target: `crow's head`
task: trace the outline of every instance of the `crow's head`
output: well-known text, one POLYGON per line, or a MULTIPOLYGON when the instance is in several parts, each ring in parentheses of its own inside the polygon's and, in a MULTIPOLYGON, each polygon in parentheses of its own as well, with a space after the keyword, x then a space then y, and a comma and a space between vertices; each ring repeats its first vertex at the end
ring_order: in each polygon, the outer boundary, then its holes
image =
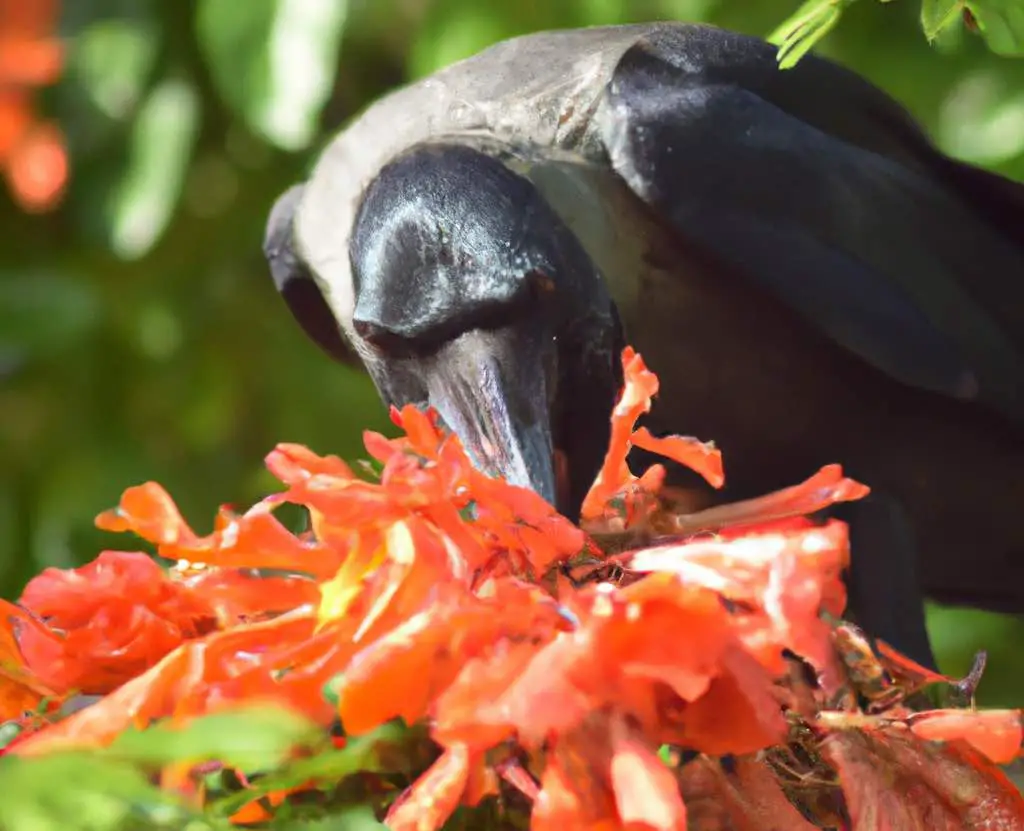
MULTIPOLYGON (((299 187, 280 198, 271 215, 265 248, 278 289, 309 336, 336 359, 355 353, 370 375, 386 403, 432 405, 461 438, 478 467, 540 493, 574 516, 600 465, 608 442, 609 416, 620 386, 621 326, 603 280, 578 241, 530 181, 493 154, 462 143, 419 144, 386 164, 363 192, 351 226, 332 229, 347 238, 348 267, 323 275, 308 268, 291 232, 296 208, 307 196, 299 187)), ((327 202, 302 205, 302 211, 325 211, 328 218, 333 206, 327 202)))

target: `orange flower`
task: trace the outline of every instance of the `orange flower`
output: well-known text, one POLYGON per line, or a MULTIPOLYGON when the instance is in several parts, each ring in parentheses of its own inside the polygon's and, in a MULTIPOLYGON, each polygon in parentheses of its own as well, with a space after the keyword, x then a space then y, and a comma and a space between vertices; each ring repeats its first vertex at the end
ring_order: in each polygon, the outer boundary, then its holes
POLYGON ((17 745, 18 754, 34 755, 64 748, 104 746, 130 727, 143 727, 156 719, 170 717, 182 719, 217 710, 238 701, 275 701, 301 710, 325 724, 330 721, 331 711, 319 694, 324 683, 337 670, 331 666, 313 680, 313 690, 308 673, 288 673, 300 656, 312 664, 311 657, 328 651, 323 638, 314 635, 315 620, 310 612, 299 611, 273 619, 212 634, 182 644, 149 668, 105 696, 101 700, 34 734, 17 745))
POLYGON ((62 44, 54 37, 59 11, 57 0, 0 0, 0 168, 5 173, 15 197, 27 211, 42 211, 55 207, 61 196, 68 176, 68 160, 63 136, 57 125, 38 119, 32 100, 33 87, 48 85, 56 81, 61 71, 64 57, 62 44))
POLYGON ((166 559, 191 564, 289 570, 323 577, 331 574, 340 561, 339 551, 308 539, 295 538, 271 513, 281 499, 273 498, 262 501, 241 516, 224 507, 218 513, 213 534, 199 537, 184 520, 171 497, 155 482, 126 489, 117 508, 103 513, 95 519, 97 527, 111 532, 131 531, 157 546, 158 555, 166 559))
POLYGON ((226 629, 236 625, 274 617, 302 606, 314 606, 320 601, 320 584, 302 575, 289 575, 261 576, 248 569, 227 569, 209 568, 184 573, 177 580, 193 592, 195 596, 207 604, 213 615, 218 629, 226 629))
POLYGON ((655 831, 686 831, 686 809, 674 777, 657 756, 656 749, 636 730, 619 717, 597 713, 571 733, 555 741, 543 774, 531 824, 533 831, 574 829, 613 830, 632 828, 651 829, 655 831))
POLYGON ((0 721, 16 720, 37 709, 45 698, 57 695, 30 668, 21 652, 15 631, 20 621, 32 625, 39 625, 27 617, 25 611, 6 601, 0 599, 0 609, 5 617, 0 629, 0 721))
POLYGON ((189 587, 171 580, 155 561, 145 554, 105 551, 94 561, 76 570, 47 569, 27 585, 19 603, 45 620, 48 628, 24 626, 18 634, 19 646, 29 666, 43 682, 61 692, 105 693, 143 672, 184 641, 210 630, 216 624, 213 609, 189 587))
POLYGON ((582 507, 582 515, 585 520, 592 520, 607 514, 609 504, 622 497, 627 507, 627 525, 636 511, 641 509, 636 497, 636 490, 654 495, 660 488, 665 475, 663 467, 656 464, 640 477, 633 476, 626 460, 632 445, 644 448, 685 465, 699 473, 717 489, 725 483, 721 454, 713 446, 688 437, 674 436, 655 438, 646 428, 634 429, 637 420, 651 409, 652 401, 659 388, 657 376, 647 368, 641 356, 630 347, 623 350, 624 388, 612 414, 611 442, 601 470, 582 507))
POLYGON ((482 750, 511 735, 528 748, 538 748, 545 742, 573 732, 595 712, 615 712, 641 726, 653 743, 678 742, 706 752, 751 752, 779 740, 786 727, 770 695, 772 677, 743 647, 729 613, 714 592, 686 584, 669 574, 649 577, 621 591, 605 587, 590 588, 574 599, 570 615, 580 622, 571 630, 550 634, 545 641, 509 639, 467 662, 448 690, 438 695, 434 715, 434 737, 445 746, 457 741, 482 750), (736 719, 716 721, 712 730, 707 728, 705 710, 737 713, 736 719), (678 637, 663 637, 664 632, 681 633, 678 637))
POLYGON ((623 561, 638 572, 673 572, 690 585, 702 585, 740 606, 733 618, 748 648, 776 672, 782 672, 782 649, 788 649, 823 669, 829 665, 831 652, 831 628, 821 617, 822 610, 838 618, 846 602, 841 576, 849 561, 847 526, 835 520, 818 528, 805 521, 772 531, 763 526, 733 539, 695 539, 682 543, 648 548, 623 561))
POLYGON ((469 751, 465 746, 455 745, 444 752, 425 774, 393 804, 387 815, 386 824, 391 831, 417 831, 440 828, 459 805, 469 782, 473 760, 469 751))

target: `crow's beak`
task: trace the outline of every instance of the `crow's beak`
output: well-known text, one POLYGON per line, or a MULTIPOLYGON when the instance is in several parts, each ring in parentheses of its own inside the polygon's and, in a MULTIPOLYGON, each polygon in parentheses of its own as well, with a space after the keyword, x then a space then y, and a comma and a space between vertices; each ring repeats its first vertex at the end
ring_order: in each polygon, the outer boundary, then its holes
POLYGON ((514 330, 478 331, 467 332, 447 344, 427 360, 421 377, 426 384, 429 402, 439 413, 447 426, 459 436, 475 465, 488 474, 504 477, 509 483, 532 489, 556 507, 564 487, 559 484, 555 472, 549 402, 553 391, 555 350, 552 340, 514 330))

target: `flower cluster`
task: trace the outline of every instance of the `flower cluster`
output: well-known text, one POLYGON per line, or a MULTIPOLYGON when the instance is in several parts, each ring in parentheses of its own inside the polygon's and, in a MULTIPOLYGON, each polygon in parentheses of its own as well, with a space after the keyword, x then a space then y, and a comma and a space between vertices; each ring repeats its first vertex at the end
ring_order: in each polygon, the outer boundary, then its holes
MULTIPOLYGON (((968 684, 930 673, 884 647, 876 652, 854 628, 839 621, 846 601, 841 577, 849 556, 845 525, 806 518, 824 506, 868 493, 833 465, 798 486, 751 501, 684 515, 674 509, 660 465, 634 477, 625 460, 631 447, 642 447, 692 467, 718 488, 725 479, 715 447, 684 437, 655 438, 635 424, 657 393, 657 379, 632 350, 625 350, 625 389, 613 414, 612 444, 577 528, 534 493, 485 476, 472 466, 457 437, 440 429, 434 414, 409 407, 391 414, 403 437, 364 436, 375 472, 359 475, 340 459, 281 444, 266 459, 284 488, 241 515, 222 508, 211 535, 195 534, 164 490, 153 482, 126 490, 117 508, 98 517, 100 528, 133 532, 154 545, 166 568, 145 553, 106 552, 80 570, 47 570, 30 583, 18 603, 5 603, 7 626, 0 631, 0 716, 21 728, 5 753, 24 760, 75 750, 107 748, 128 732, 172 728, 260 701, 289 709, 318 726, 333 753, 398 721, 427 731, 430 758, 407 784, 376 778, 361 791, 393 829, 441 829, 456 811, 489 804, 528 812, 532 829, 810 829, 815 827, 902 828, 941 817, 968 828, 1010 828, 1024 822, 1024 802, 995 765, 1017 758, 1022 738, 1019 712, 974 712, 968 684), (295 535, 274 514, 286 502, 307 510, 311 529, 295 535), (924 690, 944 691, 949 708, 914 707, 924 690)), ((234 823, 264 822, 294 800, 324 797, 361 771, 354 769, 268 791, 238 769, 234 823)), ((162 766, 159 782, 202 808, 213 797, 204 783, 210 761, 183 758, 162 766)), ((309 758, 310 748, 295 747, 294 759, 309 758)))

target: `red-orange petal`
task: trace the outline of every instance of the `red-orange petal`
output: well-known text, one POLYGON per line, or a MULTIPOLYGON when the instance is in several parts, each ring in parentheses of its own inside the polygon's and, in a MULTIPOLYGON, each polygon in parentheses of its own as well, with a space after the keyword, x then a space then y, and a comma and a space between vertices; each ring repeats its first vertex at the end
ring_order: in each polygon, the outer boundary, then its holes
POLYGON ((447 749, 423 775, 393 803, 384 822, 391 831, 439 831, 458 806, 468 783, 472 757, 465 745, 453 745, 447 749))
POLYGON ((646 427, 641 427, 632 434, 631 441, 633 445, 673 460, 697 472, 715 488, 721 488, 725 481, 722 454, 713 444, 702 442, 695 438, 677 435, 654 437, 646 427))
POLYGON ((1008 764, 1021 756, 1024 739, 1024 729, 1021 710, 992 710, 988 711, 947 709, 919 713, 909 719, 910 730, 918 737, 932 741, 965 741, 996 764, 1008 764))
POLYGON ((687 815, 675 776, 658 756, 656 751, 633 730, 627 727, 622 718, 613 718, 611 726, 611 756, 609 777, 620 821, 627 826, 634 825, 655 831, 687 831, 687 815))
POLYGON ((118 532, 131 531, 150 542, 157 544, 194 544, 198 538, 184 520, 173 500, 163 487, 153 481, 125 489, 117 508, 102 513, 95 520, 96 526, 103 530, 118 532))

